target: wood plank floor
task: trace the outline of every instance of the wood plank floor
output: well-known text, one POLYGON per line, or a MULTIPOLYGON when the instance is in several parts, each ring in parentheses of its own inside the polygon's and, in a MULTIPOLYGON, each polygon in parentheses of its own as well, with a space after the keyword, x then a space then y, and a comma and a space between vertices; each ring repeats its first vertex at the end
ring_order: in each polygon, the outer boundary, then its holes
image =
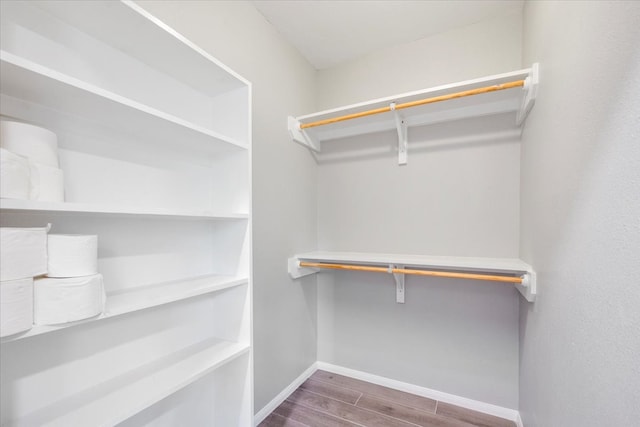
POLYGON ((419 396, 324 371, 318 370, 293 393, 261 423, 259 427, 411 427, 417 426, 432 427, 516 427, 514 422, 419 396))

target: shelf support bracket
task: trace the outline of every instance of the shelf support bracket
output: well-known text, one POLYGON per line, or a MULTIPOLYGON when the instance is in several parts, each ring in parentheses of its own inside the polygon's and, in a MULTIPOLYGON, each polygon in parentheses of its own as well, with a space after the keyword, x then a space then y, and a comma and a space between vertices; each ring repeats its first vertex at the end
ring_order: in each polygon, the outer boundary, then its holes
POLYGON ((528 302, 534 302, 537 296, 537 292, 536 273, 532 270, 525 273, 522 277, 522 283, 518 284, 517 282, 515 285, 516 289, 521 293, 528 302))
POLYGON ((389 272, 392 273, 396 284, 396 302, 404 304, 405 302, 405 274, 401 273, 393 273, 393 269, 404 269, 404 265, 397 265, 389 264, 389 272))
POLYGON ((537 96, 539 81, 539 63, 534 63, 529 74, 525 79, 525 83, 522 89, 526 91, 517 114, 516 121, 517 126, 521 126, 525 119, 526 119, 534 104, 537 96))
POLYGON ((394 114, 397 132, 398 134, 398 161, 399 165, 407 165, 407 152, 408 148, 407 131, 407 127, 405 122, 403 118, 396 109, 396 103, 390 103, 390 109, 394 114))
POLYGON ((298 143, 316 152, 321 152, 321 147, 320 142, 314 137, 310 135, 305 131, 301 129, 300 122, 292 116, 288 116, 288 130, 293 141, 298 143))
POLYGON ((297 257, 293 257, 288 259, 288 272, 291 278, 295 279, 309 275, 314 274, 319 272, 321 270, 314 268, 300 267, 300 261, 297 257))

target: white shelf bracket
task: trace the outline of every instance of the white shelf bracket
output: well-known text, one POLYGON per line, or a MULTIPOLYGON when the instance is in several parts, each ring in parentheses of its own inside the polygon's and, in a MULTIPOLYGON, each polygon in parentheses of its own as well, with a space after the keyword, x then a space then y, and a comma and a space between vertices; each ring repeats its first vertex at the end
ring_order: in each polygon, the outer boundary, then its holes
POLYGON ((301 129, 300 122, 292 116, 288 116, 288 130, 293 141, 298 143, 316 152, 321 152, 321 147, 320 142, 314 137, 308 134, 308 133, 301 129))
POLYGON ((539 63, 534 63, 529 74, 525 79, 525 83, 523 87, 525 93, 516 118, 516 123, 519 127, 523 123, 534 105, 537 94, 539 82, 539 63))
POLYGON ((534 302, 537 296, 537 292, 536 273, 532 270, 524 274, 522 277, 523 280, 521 284, 515 284, 516 289, 521 293, 528 302, 534 302))
POLYGON ((394 113, 395 120, 398 136, 398 161, 399 165, 407 165, 407 152, 408 148, 407 131, 407 127, 405 122, 403 118, 396 109, 396 104, 391 102, 390 106, 390 110, 394 113))
POLYGON ((404 269, 404 265, 397 265, 389 264, 389 272, 392 273, 396 284, 396 302, 404 304, 405 302, 405 274, 401 273, 393 273, 394 268, 404 269))
POLYGON ((319 269, 314 268, 300 267, 300 261, 297 257, 293 257, 288 259, 288 272, 291 278, 295 279, 309 275, 314 274, 319 272, 319 269))

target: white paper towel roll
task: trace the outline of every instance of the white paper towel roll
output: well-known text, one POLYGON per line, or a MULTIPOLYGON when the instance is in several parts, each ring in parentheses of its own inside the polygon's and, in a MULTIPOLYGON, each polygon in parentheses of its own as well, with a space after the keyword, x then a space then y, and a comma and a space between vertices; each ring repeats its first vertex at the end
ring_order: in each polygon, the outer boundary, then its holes
POLYGON ((75 277, 93 275, 97 273, 97 256, 98 240, 96 235, 74 235, 50 234, 48 237, 48 271, 47 276, 52 277, 75 277))
POLYGON ((103 312, 106 299, 102 274, 98 274, 90 276, 71 278, 39 278, 34 281, 34 323, 38 325, 45 325, 71 322, 93 317, 103 312))
POLYGON ((30 200, 64 202, 64 175, 62 170, 57 168, 34 162, 29 162, 30 166, 30 200))
POLYGON ((49 130, 44 128, 24 123, 4 120, 0 120, 0 147, 25 157, 34 162, 57 168, 59 167, 57 138, 56 134, 49 130))
POLYGON ((0 227, 0 281, 30 278, 47 273, 47 236, 50 226, 39 228, 22 228, 0 227))
POLYGON ((28 330, 32 327, 33 321, 33 278, 27 278, 0 282, 0 337, 11 335, 28 330))
POLYGON ((4 149, 0 147, 0 197, 12 199, 29 199, 30 189, 30 168, 28 159, 4 149))

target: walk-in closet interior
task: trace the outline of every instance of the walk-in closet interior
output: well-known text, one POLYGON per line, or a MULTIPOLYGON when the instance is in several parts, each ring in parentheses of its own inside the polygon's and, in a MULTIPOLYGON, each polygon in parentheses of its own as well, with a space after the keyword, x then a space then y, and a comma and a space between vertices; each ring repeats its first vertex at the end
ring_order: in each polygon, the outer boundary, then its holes
POLYGON ((1 426, 199 426, 238 427, 402 426, 633 427, 640 421, 640 261, 640 1, 430 1, 0 0, 0 32, 0 396, 1 426))

